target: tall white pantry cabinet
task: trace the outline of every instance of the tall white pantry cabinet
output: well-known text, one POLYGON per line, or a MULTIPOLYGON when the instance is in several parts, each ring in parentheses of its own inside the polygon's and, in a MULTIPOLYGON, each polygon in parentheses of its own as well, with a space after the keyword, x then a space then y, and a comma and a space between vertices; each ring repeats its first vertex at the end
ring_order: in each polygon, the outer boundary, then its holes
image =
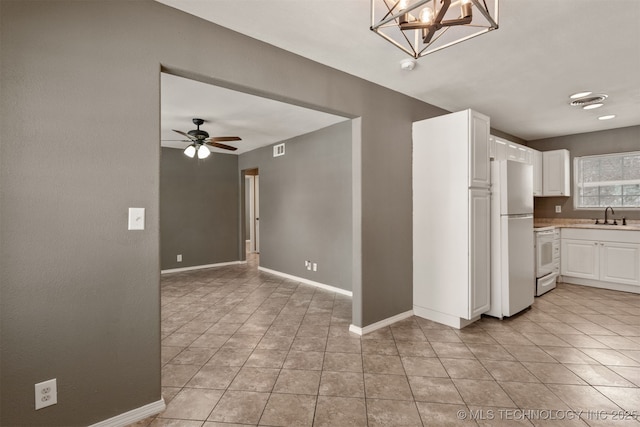
POLYGON ((467 110, 413 123, 413 162, 412 166, 413 196, 413 307, 415 315, 460 329, 476 320, 490 308, 490 215, 489 118, 472 110, 467 110))

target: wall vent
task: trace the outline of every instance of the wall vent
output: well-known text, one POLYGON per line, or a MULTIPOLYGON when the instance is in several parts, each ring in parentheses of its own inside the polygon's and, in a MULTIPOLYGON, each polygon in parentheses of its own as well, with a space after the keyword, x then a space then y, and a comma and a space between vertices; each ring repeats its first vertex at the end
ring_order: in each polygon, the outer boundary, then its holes
POLYGON ((286 144, 282 143, 273 146, 273 157, 276 157, 285 155, 285 145, 286 144))

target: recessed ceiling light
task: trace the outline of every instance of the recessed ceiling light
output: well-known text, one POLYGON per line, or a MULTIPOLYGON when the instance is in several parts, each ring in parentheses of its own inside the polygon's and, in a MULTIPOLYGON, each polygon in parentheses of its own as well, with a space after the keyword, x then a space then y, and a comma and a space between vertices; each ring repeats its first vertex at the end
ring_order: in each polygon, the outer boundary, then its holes
POLYGON ((589 95, 593 92, 589 91, 585 91, 583 92, 579 92, 574 94, 570 96, 570 99, 575 99, 584 97, 589 95))
POLYGON ((592 103, 594 104, 589 104, 584 106, 583 109, 587 110, 599 108, 603 106, 605 104, 601 103, 592 103))
POLYGON ((615 115, 606 115, 598 117, 598 120, 608 120, 612 119, 616 117, 615 115))

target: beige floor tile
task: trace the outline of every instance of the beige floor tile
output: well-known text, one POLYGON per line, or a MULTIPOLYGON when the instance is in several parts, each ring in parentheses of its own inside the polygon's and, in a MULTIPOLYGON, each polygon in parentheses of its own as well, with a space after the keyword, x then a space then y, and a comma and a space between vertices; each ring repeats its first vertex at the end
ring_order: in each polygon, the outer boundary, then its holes
POLYGON ((456 358, 475 359, 474 355, 464 343, 438 342, 431 342, 431 345, 438 357, 447 358, 456 358))
POLYGON ((243 367, 238 373, 229 387, 230 390, 236 390, 262 392, 271 392, 280 372, 280 369, 268 368, 263 368, 243 367))
POLYGON ((501 427, 524 426, 530 427, 533 425, 530 420, 526 417, 524 411, 517 408, 504 408, 488 407, 470 406, 465 415, 466 416, 465 420, 474 420, 478 426, 485 427, 501 427))
POLYGON ((206 420, 222 395, 224 391, 218 390, 203 390, 189 389, 185 388, 177 394, 169 404, 164 412, 159 415, 160 418, 174 418, 190 420, 206 420))
POLYGON ((268 335, 270 336, 265 335, 256 347, 256 349, 265 350, 281 350, 279 351, 289 350, 293 342, 294 338, 293 336, 288 336, 268 335))
POLYGON ((557 361, 543 350, 536 346, 507 345, 503 347, 517 360, 521 362, 536 362, 553 363, 557 363, 557 361))
POLYGON ((525 367, 521 362, 515 361, 505 361, 483 360, 482 363, 494 379, 500 382, 508 381, 510 382, 533 383, 538 383, 541 381, 528 370, 525 367))
POLYGON ((550 384, 546 386, 573 410, 578 411, 613 411, 621 409, 597 390, 591 386, 585 385, 570 385, 550 384))
POLYGON ((476 358, 480 360, 512 361, 516 360, 502 345, 496 344, 487 344, 467 343, 467 346, 476 358))
POLYGON ((460 394, 467 405, 506 407, 517 407, 514 403, 498 384, 498 382, 486 380, 458 379, 452 379, 460 394))
POLYGON ((365 397, 364 388, 364 378, 362 373, 346 372, 337 372, 323 371, 321 375, 321 380, 319 390, 319 395, 350 397, 365 397))
POLYGON ((572 346, 578 348, 609 348, 608 346, 597 340, 588 335, 566 334, 558 334, 559 337, 572 346))
POLYGON ((640 387, 640 367, 613 366, 609 366, 609 368, 625 379, 632 383, 636 386, 640 387))
POLYGON ((316 404, 316 396, 285 394, 280 394, 272 393, 268 401, 260 420, 260 425, 277 426, 286 426, 297 427, 312 426, 316 404))
POLYGON ((351 427, 367 427, 367 414, 365 400, 361 398, 335 397, 330 396, 318 396, 315 412, 313 427, 334 427, 338 426, 351 427))
POLYGON ((599 386, 594 387, 597 390, 619 406, 621 408, 629 413, 635 413, 638 419, 640 419, 640 389, 636 388, 599 386))
POLYGON ((539 409, 558 410, 565 411, 570 409, 567 405, 558 398, 546 385, 539 383, 502 382, 498 382, 502 388, 515 403, 518 408, 527 409, 539 409))
POLYGON ((322 370, 324 356, 324 352, 304 351, 293 351, 293 350, 288 353, 283 366, 284 369, 293 369, 316 370, 322 370))
POLYGON ((362 340, 362 354, 377 354, 394 356, 398 355, 398 350, 396 344, 394 340, 362 340))
POLYGON ((436 357, 436 353, 431 346, 427 341, 396 341, 396 346, 398 350, 399 355, 403 356, 426 357, 436 357))
POLYGON ((245 348, 254 349, 260 341, 264 335, 240 335, 236 333, 232 336, 225 342, 224 346, 230 348, 245 348))
POLYGON ((413 400, 413 396, 406 376, 402 375, 364 374, 365 390, 366 399, 380 399, 413 400))
POLYGON ((255 349, 246 361, 244 366, 251 367, 274 368, 281 368, 283 365, 288 352, 287 351, 271 350, 263 350, 255 349))
POLYGON ((216 349, 208 348, 197 348, 187 347, 179 354, 172 359, 170 363, 177 364, 187 364, 203 366, 216 352, 216 349))
POLYGON ((396 327, 398 328, 391 327, 392 333, 395 340, 409 341, 427 341, 427 339, 421 328, 417 326, 412 328, 403 327, 396 327))
POLYGON ((544 346, 567 347, 572 346, 557 336, 550 333, 532 333, 524 332, 523 336, 533 343, 538 346, 544 346))
POLYGON ((241 367, 218 366, 204 366, 195 374, 187 384, 186 387, 195 388, 221 389, 225 389, 231 384, 241 367))
POLYGON ((269 393, 263 393, 240 391, 226 391, 209 416, 208 420, 226 423, 236 423, 257 425, 259 421, 267 401, 269 397, 269 393))
POLYGON ((149 427, 198 427, 202 426, 202 421, 185 420, 167 419, 157 418, 152 421, 149 427))
POLYGON ((185 347, 180 347, 162 346, 161 351, 161 361, 162 365, 163 365, 170 362, 173 358, 183 351, 185 347))
POLYGON ((528 346, 535 345, 531 341, 521 334, 516 332, 500 332, 490 331, 489 333, 498 343, 502 345, 517 346, 528 346))
POLYGON ((439 358, 445 368, 450 378, 484 379, 490 380, 494 379, 479 361, 471 359, 459 359, 439 358))
POLYGON ((561 363, 582 364, 598 364, 598 362, 592 358, 588 356, 583 352, 579 349, 575 348, 557 347, 550 347, 542 346, 541 349, 551 356, 556 360, 561 363))
POLYGON ((326 352, 339 353, 352 353, 361 354, 361 344, 359 338, 345 337, 332 337, 330 336, 327 341, 326 352))
POLYGON ((423 332, 430 343, 434 343, 438 342, 441 343, 462 343, 462 341, 455 331, 447 327, 447 329, 427 329, 423 327, 423 332))
POLYGON ((350 372, 363 372, 362 358, 360 354, 348 353, 325 353, 323 369, 327 371, 350 372))
POLYGON ((522 362, 525 367, 542 382, 548 384, 569 384, 584 385, 588 383, 583 380, 570 370, 563 365, 559 363, 522 362))
POLYGON ((162 386, 177 387, 183 387, 201 367, 194 365, 184 365, 166 364, 162 369, 162 386))
POLYGON ((634 387, 634 384, 618 374, 608 367, 600 365, 570 364, 565 364, 565 366, 589 384, 593 386, 606 386, 629 387, 634 387))
POLYGON ((304 394, 311 395, 317 395, 320 381, 321 374, 319 371, 303 370, 288 370, 282 369, 280 373, 273 389, 274 393, 304 394))
POLYGON ((437 378, 414 376, 409 376, 408 378, 415 401, 438 403, 465 404, 453 383, 449 378, 437 378))
MULTIPOLYGON (((634 341, 628 338, 622 336, 602 335, 604 336, 596 335, 592 335, 592 339, 593 338, 599 341, 609 347, 615 350, 640 350, 640 343, 634 341)), ((640 330, 640 326, 636 326, 636 331, 640 330)))
POLYGON ((386 374, 404 375, 405 373, 401 360, 399 356, 391 356, 375 354, 363 354, 363 368, 365 373, 386 374))
POLYGON ((319 337, 321 338, 314 337, 300 336, 296 336, 292 344, 291 349, 297 351, 317 351, 324 352, 326 347, 327 337, 319 337))
POLYGON ((162 396, 165 402, 165 404, 167 404, 183 389, 180 387, 163 387, 165 386, 161 387, 162 396))
POLYGON ((412 426, 421 427, 423 425, 419 414, 415 402, 411 401, 386 400, 380 399, 370 399, 368 397, 366 401, 367 407, 368 427, 383 427, 412 426))
POLYGON ((251 354, 253 350, 249 348, 233 348, 221 347, 206 364, 208 366, 243 366, 246 361, 251 354))
POLYGON ((586 354, 599 362, 604 365, 617 366, 640 366, 640 362, 636 361, 631 358, 626 356, 622 353, 616 350, 610 349, 581 349, 586 354))
POLYGON ((412 357, 403 357, 401 358, 406 374, 406 375, 413 376, 442 377, 447 378, 448 375, 444 367, 438 358, 412 357))
POLYGON ((416 404, 424 425, 443 427, 450 427, 463 426, 467 425, 472 426, 477 424, 473 420, 466 418, 468 411, 467 407, 464 405, 449 404, 425 402, 416 402, 416 404), (464 413, 466 417, 460 416, 464 413))

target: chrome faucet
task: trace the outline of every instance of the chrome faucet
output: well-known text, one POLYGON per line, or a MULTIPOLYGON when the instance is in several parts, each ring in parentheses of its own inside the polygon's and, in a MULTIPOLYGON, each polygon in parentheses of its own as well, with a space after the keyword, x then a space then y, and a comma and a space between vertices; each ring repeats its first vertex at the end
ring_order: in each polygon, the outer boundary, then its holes
POLYGON ((609 206, 605 208, 605 214, 604 212, 605 217, 604 218, 604 223, 602 224, 608 224, 608 218, 607 213, 610 208, 612 216, 614 213, 614 211, 612 207, 609 206))

